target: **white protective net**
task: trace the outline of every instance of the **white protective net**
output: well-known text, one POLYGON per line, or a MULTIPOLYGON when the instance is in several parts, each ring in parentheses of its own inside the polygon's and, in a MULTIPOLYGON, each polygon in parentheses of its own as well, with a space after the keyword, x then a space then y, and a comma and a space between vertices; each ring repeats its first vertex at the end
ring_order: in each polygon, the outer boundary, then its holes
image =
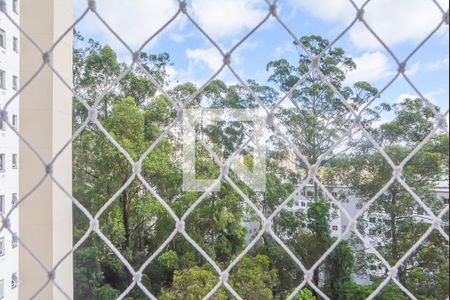
MULTIPOLYGON (((58 157, 82 132, 90 124, 94 124, 128 161, 133 170, 133 174, 123 186, 111 197, 94 216, 66 190, 66 195, 71 198, 74 204, 90 221, 90 228, 74 246, 71 252, 61 258, 60 262, 79 248, 90 235, 97 235, 111 250, 128 270, 132 279, 128 288, 120 295, 119 299, 125 298, 132 289, 139 288, 149 299, 157 299, 141 281, 143 272, 178 234, 182 235, 214 269, 218 276, 217 283, 204 299, 211 298, 221 287, 225 287, 235 298, 241 299, 239 292, 228 283, 229 273, 245 255, 249 253, 265 232, 270 235, 298 266, 304 274, 304 279, 287 298, 292 299, 303 287, 308 286, 325 299, 330 299, 313 281, 314 270, 320 266, 347 235, 352 233, 366 245, 389 271, 387 276, 367 299, 374 299, 387 284, 393 283, 412 299, 417 299, 397 278, 398 269, 420 246, 432 232, 437 231, 448 241, 449 237, 441 225, 443 216, 448 212, 448 204, 436 215, 406 182, 403 176, 403 169, 407 164, 440 129, 448 132, 445 119, 448 111, 443 114, 436 111, 434 106, 421 92, 407 75, 408 63, 418 50, 443 26, 448 26, 449 13, 442 8, 436 0, 428 0, 441 12, 442 18, 436 21, 436 27, 403 60, 399 58, 365 20, 365 10, 371 1, 367 1, 360 7, 351 0, 348 0, 354 8, 354 18, 346 28, 318 55, 312 55, 277 13, 277 2, 264 1, 267 5, 266 16, 226 53, 208 34, 208 28, 202 28, 190 13, 188 4, 184 1, 178 0, 179 7, 177 12, 137 50, 132 49, 108 24, 102 16, 102 11, 97 9, 95 0, 88 0, 83 14, 64 33, 50 49, 42 49, 15 23, 6 10, 6 2, 2 0, 0 6, 3 13, 35 47, 42 54, 43 60, 41 67, 0 110, 2 121, 40 158, 46 173, 60 188, 65 189, 52 174, 52 165, 58 157), (181 119, 178 118, 164 130, 162 134, 136 162, 104 127, 97 118, 97 108, 106 92, 99 96, 91 106, 71 88, 71 83, 63 82, 73 92, 74 96, 89 112, 89 117, 74 133, 71 139, 50 162, 43 160, 39 154, 20 134, 14 127, 9 116, 8 107, 34 79, 46 65, 63 81, 63 77, 51 66, 50 55, 58 45, 64 36, 71 34, 76 25, 84 19, 88 13, 95 15, 121 43, 130 53, 132 61, 128 69, 117 78, 112 86, 126 76, 133 66, 140 65, 140 52, 167 27, 184 14, 198 30, 222 55, 223 63, 219 70, 183 104, 185 106, 196 98, 210 82, 214 80, 223 69, 228 68, 236 78, 264 109, 267 115, 267 120, 285 142, 294 149, 295 153, 303 162, 309 171, 307 178, 297 188, 268 218, 232 180, 227 174, 232 162, 253 138, 248 138, 240 148, 223 164, 207 143, 202 144, 220 165, 221 175, 190 207, 180 218, 144 177, 141 173, 141 166, 145 158, 154 150, 164 137, 181 119), (354 118, 354 123, 345 136, 351 135, 356 128, 375 147, 392 168, 392 177, 363 207, 356 215, 350 215, 341 203, 316 176, 316 172, 324 159, 340 145, 340 140, 312 164, 277 126, 273 119, 277 108, 306 78, 309 72, 316 72, 327 86, 340 98, 342 103, 354 118), (267 108, 258 96, 240 76, 230 63, 233 52, 271 18, 275 19, 313 62, 309 71, 273 106, 267 108), (320 66, 320 58, 357 23, 362 23, 391 56, 398 66, 398 70, 392 78, 362 109, 356 110, 322 73, 320 66), (176 224, 175 228, 170 235, 139 269, 134 269, 117 247, 99 230, 99 218, 105 211, 135 179, 139 180, 153 196, 168 212, 176 224), (225 269, 221 268, 189 235, 185 229, 185 222, 188 217, 220 182, 227 182, 253 210, 260 219, 262 227, 255 237, 246 247, 225 269), (428 135, 400 164, 396 164, 365 128, 361 123, 362 113, 399 77, 403 77, 410 86, 427 104, 434 114, 434 128, 428 135), (345 230, 310 268, 307 268, 276 234, 272 229, 273 220, 288 204, 294 197, 294 193, 301 190, 313 180, 327 197, 341 210, 341 214, 350 220, 345 230), (363 234, 358 231, 357 221, 369 208, 396 180, 425 211, 432 221, 428 229, 393 266, 368 241, 363 234)), ((58 286, 57 270, 59 263, 52 269, 47 268, 20 237, 18 241, 49 275, 47 283, 33 295, 37 297, 47 284, 53 284, 70 300, 69 295, 58 286)), ((28 196, 38 189, 45 178, 25 195, 21 195, 20 199, 9 212, 2 216, 3 223, 0 231, 9 231, 13 234, 8 218, 28 196)), ((171 97, 148 71, 147 76, 158 89, 160 93, 166 97, 181 116, 184 107, 171 97)))

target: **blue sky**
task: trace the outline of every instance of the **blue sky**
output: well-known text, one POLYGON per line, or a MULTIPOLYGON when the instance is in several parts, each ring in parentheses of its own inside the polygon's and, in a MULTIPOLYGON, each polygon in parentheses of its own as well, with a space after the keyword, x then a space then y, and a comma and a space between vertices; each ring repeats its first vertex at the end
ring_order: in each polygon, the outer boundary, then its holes
MULTIPOLYGON (((394 52, 401 61, 436 27, 442 18, 442 14, 432 0, 372 0, 365 8, 365 19, 394 52)), ((173 81, 190 81, 199 85, 203 83, 220 67, 222 60, 219 53, 211 44, 184 16, 180 16, 144 49, 152 53, 169 52, 173 65, 169 70, 173 81)), ((268 6, 264 0, 188 0, 188 11, 199 24, 220 46, 226 52, 267 15, 268 6)), ((133 49, 137 48, 176 12, 178 6, 176 0, 97 0, 98 11, 111 26, 133 49)), ((348 0, 280 0, 277 5, 280 17, 298 37, 313 34, 332 40, 354 19, 355 11, 348 0)), ((273 17, 272 17, 233 54, 231 63, 243 79, 251 78, 265 84, 268 76, 265 70, 266 62, 283 57, 295 63, 298 54, 292 44, 293 40, 273 17)), ((448 109, 449 88, 448 55, 449 40, 448 25, 443 25, 427 43, 412 57, 407 66, 407 74, 425 96, 445 111, 448 109)), ((357 63, 358 69, 348 75, 348 83, 364 80, 381 89, 395 74, 397 67, 393 59, 361 23, 357 24, 341 38, 336 45, 343 48, 357 63)), ((123 60, 129 61, 129 53, 91 13, 77 27, 85 36, 94 38, 112 46, 123 60)), ((416 93, 401 76, 376 102, 393 102, 416 93)), ((75 17, 79 16, 86 7, 86 0, 75 0, 75 17)), ((225 70, 218 77, 229 83, 237 81, 229 71, 225 70)), ((444 10, 448 10, 448 0, 438 1, 444 10)), ((356 5, 365 1, 355 0, 356 5)))

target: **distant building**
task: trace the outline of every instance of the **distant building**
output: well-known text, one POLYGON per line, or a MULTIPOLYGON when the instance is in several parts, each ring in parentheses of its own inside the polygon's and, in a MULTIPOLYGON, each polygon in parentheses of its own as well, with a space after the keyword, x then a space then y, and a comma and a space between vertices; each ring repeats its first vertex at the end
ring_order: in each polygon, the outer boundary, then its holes
MULTIPOLYGON (((0 121, 0 214, 4 215, 7 214, 19 199, 18 172, 19 155, 18 151, 19 147, 19 139, 12 129, 3 122, 0 121)), ((4 14, 0 14, 0 108, 3 109, 6 103, 19 89, 19 40, 20 33, 18 29, 6 18, 4 14)), ((19 253, 17 241, 13 237, 7 230, 0 231, 0 299, 7 299, 9 300, 18 299, 18 287, 19 253)), ((17 131, 19 128, 19 97, 16 97, 10 104, 7 109, 9 122, 17 131)), ((7 4, 8 14, 14 19, 16 23, 19 23, 19 5, 18 0, 7 0, 7 4)), ((13 231, 17 232, 19 227, 18 210, 15 210, 9 217, 11 227, 13 231)))
MULTIPOLYGON (((357 195, 348 186, 327 186, 327 188, 334 198, 340 202, 351 217, 355 216, 363 207, 363 199, 357 195), (345 201, 339 201, 339 198, 345 198, 345 201)), ((379 246, 377 241, 373 237, 373 224, 378 224, 380 218, 387 219, 380 213, 370 213, 366 210, 358 219, 359 222, 363 222, 367 225, 360 231, 370 245, 375 249, 379 246)), ((337 238, 347 229, 348 219, 334 203, 330 203, 330 232, 332 237, 337 238)), ((314 189, 313 185, 307 185, 302 192, 299 191, 295 193, 290 205, 287 205, 285 209, 292 211, 302 210, 306 212, 310 204, 314 201, 313 196, 314 189)), ((367 285, 372 283, 370 276, 381 276, 385 275, 386 271, 385 267, 379 261, 369 266, 368 272, 364 274, 353 274, 352 276, 355 282, 360 285, 367 285)), ((449 188, 447 182, 437 183, 437 187, 433 190, 438 198, 442 200, 443 204, 448 204, 449 198, 449 188)), ((255 222, 245 222, 248 232, 247 241, 251 241, 261 229, 260 223, 255 222)), ((419 222, 432 223, 432 221, 422 210, 411 216, 419 222)), ((374 251, 366 244, 364 249, 359 249, 370 254, 374 251)), ((323 275, 319 278, 323 281, 323 275)), ((349 238, 348 234, 345 239, 349 238)))

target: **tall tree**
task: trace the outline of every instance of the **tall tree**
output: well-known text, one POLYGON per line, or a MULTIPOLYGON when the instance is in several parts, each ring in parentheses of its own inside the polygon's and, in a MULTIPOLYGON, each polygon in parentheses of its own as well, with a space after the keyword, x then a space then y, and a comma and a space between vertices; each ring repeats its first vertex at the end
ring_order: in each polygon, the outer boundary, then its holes
MULTIPOLYGON (((399 182, 395 181, 380 198, 375 201, 369 209, 369 218, 364 232, 377 242, 377 248, 390 264, 395 264, 403 255, 420 237, 430 225, 429 216, 399 182)), ((394 119, 370 131, 395 164, 399 164, 430 132, 433 127, 432 110, 420 99, 408 99, 393 105, 394 119)), ((448 276, 447 243, 440 234, 434 233, 425 241, 416 253, 399 268, 398 276, 401 282, 417 296, 435 297, 436 300, 444 297, 449 283, 441 278, 448 276), (425 287, 433 286, 433 292, 425 287), (417 279, 427 277, 425 282, 417 279)), ((435 190, 437 183, 448 178, 447 170, 448 160, 448 134, 438 133, 403 167, 403 179, 436 215, 445 205, 444 200, 436 196, 435 190)), ((347 184, 365 200, 371 199, 392 177, 392 168, 377 150, 367 142, 360 142, 353 153, 343 156, 341 160, 335 160, 335 179, 347 184)))

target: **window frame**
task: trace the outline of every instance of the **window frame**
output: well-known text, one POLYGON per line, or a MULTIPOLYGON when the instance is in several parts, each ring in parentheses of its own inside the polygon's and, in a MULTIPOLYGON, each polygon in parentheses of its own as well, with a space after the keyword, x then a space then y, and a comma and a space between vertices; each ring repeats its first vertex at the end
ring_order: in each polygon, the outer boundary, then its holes
POLYGON ((18 116, 17 114, 13 114, 12 117, 12 126, 17 129, 18 127, 18 116))
POLYGON ((13 36, 13 51, 17 53, 19 52, 19 38, 15 36, 13 36))
POLYGON ((5 195, 0 195, 0 214, 4 214, 6 211, 6 206, 5 195))
POLYGON ((11 274, 11 289, 17 288, 18 284, 18 279, 17 272, 15 272, 11 274))
POLYGON ((0 40, 3 42, 0 42, 0 48, 6 49, 6 31, 2 28, 0 28, 0 35, 2 38, 0 40))
POLYGON ((16 193, 12 193, 11 196, 11 201, 12 205, 15 205, 18 201, 18 194, 16 193))
POLYGON ((0 70, 0 89, 5 90, 6 90, 6 71, 2 70, 0 70))
POLYGON ((12 0, 12 11, 17 14, 18 14, 19 6, 18 0, 12 0))
POLYGON ((18 239, 16 234, 15 233, 12 237, 11 242, 11 248, 16 248, 18 245, 18 239))
POLYGON ((13 90, 17 91, 19 89, 18 76, 14 75, 12 75, 12 86, 13 90))
POLYGON ((4 173, 6 170, 6 166, 5 155, 4 153, 0 153, 0 173, 4 173))
POLYGON ((0 237, 0 257, 4 256, 6 254, 5 251, 6 253, 5 247, 6 249, 5 244, 5 237, 0 237))
POLYGON ((4 294, 4 290, 5 292, 4 287, 4 279, 0 279, 0 299, 3 299, 5 295, 4 294))
POLYGON ((12 169, 17 169, 18 167, 18 154, 14 153, 13 155, 12 153, 11 159, 12 169))

